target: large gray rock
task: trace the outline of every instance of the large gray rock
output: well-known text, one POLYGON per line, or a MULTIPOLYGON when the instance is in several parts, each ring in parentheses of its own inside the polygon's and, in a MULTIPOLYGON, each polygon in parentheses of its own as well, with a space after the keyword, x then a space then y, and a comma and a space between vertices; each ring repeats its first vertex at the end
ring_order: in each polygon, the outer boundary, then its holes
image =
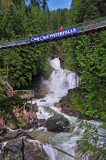
POLYGON ((21 129, 13 130, 9 129, 8 133, 9 131, 9 135, 10 139, 14 139, 18 137, 22 132, 21 129))
POLYGON ((18 138, 18 139, 11 140, 7 142, 7 143, 0 154, 0 160, 10 159, 11 160, 49 160, 49 159, 43 148, 41 144, 37 141, 30 140, 30 141, 26 139, 22 138, 18 138))
POLYGON ((55 118, 51 117, 53 118, 49 118, 46 122, 46 126, 48 131, 55 132, 63 132, 68 130, 68 127, 69 121, 63 117, 57 118, 53 117, 55 118))

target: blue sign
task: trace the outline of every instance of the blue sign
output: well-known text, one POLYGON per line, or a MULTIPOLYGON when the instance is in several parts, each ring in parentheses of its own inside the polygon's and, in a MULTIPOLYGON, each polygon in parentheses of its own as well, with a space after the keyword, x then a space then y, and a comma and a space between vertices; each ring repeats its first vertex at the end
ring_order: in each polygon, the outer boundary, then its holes
POLYGON ((79 28, 75 27, 73 28, 72 28, 65 30, 53 33, 47 34, 40 36, 34 37, 30 37, 30 43, 34 42, 38 42, 47 40, 61 37, 73 34, 78 33, 78 29, 79 28))
POLYGON ((29 7, 31 2, 30 0, 25 0, 25 3, 27 7, 29 7))

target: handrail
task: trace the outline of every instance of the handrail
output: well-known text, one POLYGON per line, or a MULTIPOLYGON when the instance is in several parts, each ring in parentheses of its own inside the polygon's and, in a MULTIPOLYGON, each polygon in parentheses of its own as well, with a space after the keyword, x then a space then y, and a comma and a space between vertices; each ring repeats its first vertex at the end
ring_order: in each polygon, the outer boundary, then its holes
MULTIPOLYGON (((101 27, 105 26, 106 28, 106 17, 101 17, 103 18, 100 18, 89 21, 82 23, 77 24, 75 25, 69 26, 65 28, 64 29, 64 30, 67 29, 75 27, 79 28, 78 29, 78 33, 80 33, 90 29, 101 27)), ((28 37, 21 37, 23 38, 18 38, 10 40, 11 41, 6 40, 4 41, 0 41, 0 49, 5 48, 17 46, 26 45, 30 44, 30 41, 28 37)), ((42 36, 40 35, 49 34, 54 32, 58 32, 60 30, 54 30, 56 31, 51 31, 39 34, 34 35, 33 37, 42 36)))

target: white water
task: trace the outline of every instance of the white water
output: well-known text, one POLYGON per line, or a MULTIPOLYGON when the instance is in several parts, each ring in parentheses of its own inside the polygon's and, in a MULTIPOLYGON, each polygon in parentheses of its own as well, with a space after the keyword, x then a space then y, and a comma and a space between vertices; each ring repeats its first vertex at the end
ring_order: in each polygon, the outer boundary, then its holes
MULTIPOLYGON (((67 95, 68 91, 68 89, 72 89, 76 87, 78 87, 78 76, 74 73, 68 70, 65 70, 61 69, 60 62, 59 58, 55 58, 55 59, 50 61, 50 64, 54 69, 50 76, 48 80, 43 80, 42 84, 46 86, 46 87, 50 93, 44 98, 34 101, 32 102, 34 103, 36 102, 39 107, 39 110, 37 114, 37 118, 42 119, 47 119, 52 116, 46 111, 45 111, 43 107, 45 106, 50 108, 58 112, 59 112, 55 106, 54 108, 54 104, 59 102, 60 99, 66 95, 67 95), (42 102, 41 101, 41 100, 46 100, 42 102)), ((81 134, 83 131, 84 130, 80 131, 80 135, 79 136, 75 136, 74 133, 77 129, 77 124, 71 133, 58 133, 53 137, 48 137, 48 139, 49 143, 65 151, 70 154, 75 155, 75 150, 77 139, 78 141, 81 137, 81 134)), ((47 145, 43 145, 43 146, 50 158, 50 160, 74 160, 74 159, 52 148, 51 145, 47 145)), ((65 116, 70 122, 70 124, 76 123, 76 119, 77 118, 68 116, 62 113, 59 113, 65 116)), ((92 121, 92 123, 93 123, 98 126, 98 121, 97 123, 92 121)))

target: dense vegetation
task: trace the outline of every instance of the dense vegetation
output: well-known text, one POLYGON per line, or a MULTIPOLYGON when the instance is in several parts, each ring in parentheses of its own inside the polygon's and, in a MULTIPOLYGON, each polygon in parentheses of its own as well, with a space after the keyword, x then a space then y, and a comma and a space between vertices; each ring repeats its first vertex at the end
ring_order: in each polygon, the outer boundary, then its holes
MULTIPOLYGON (((82 112, 86 114, 91 116, 95 116, 96 118, 105 119, 105 86, 105 51, 106 40, 105 39, 106 31, 100 31, 102 32, 84 35, 77 37, 72 37, 71 39, 63 40, 56 42, 44 43, 42 44, 10 49, 4 49, 0 51, 0 77, 5 80, 6 76, 7 69, 8 67, 8 75, 7 79, 12 86, 20 89, 24 88, 32 81, 33 77, 37 76, 42 74, 42 72, 48 69, 48 58, 51 50, 61 50, 61 57, 64 62, 64 67, 71 70, 79 74, 81 80, 81 84, 80 88, 81 90, 79 94, 74 94, 72 98, 74 105, 82 112)), ((7 3, 4 1, 3 5, 0 0, 1 13, 0 26, 0 41, 13 39, 21 37, 26 37, 30 33, 33 35, 52 30, 57 30, 62 25, 65 27, 75 24, 98 18, 105 16, 105 4, 104 0, 95 0, 97 1, 89 0, 91 1, 86 0, 82 1, 73 0, 70 9, 61 9, 50 11, 48 8, 46 0, 40 1, 32 1, 31 5, 28 9, 23 0, 18 1, 16 0, 9 1, 7 9, 2 11, 2 5, 6 8, 7 3)), ((1 86, 1 93, 3 93, 2 86, 1 86)))
MULTIPOLYGON (((8 67, 8 73, 7 78, 9 82, 12 86, 20 89, 24 88, 32 81, 33 77, 40 75, 44 71, 48 69, 48 56, 50 55, 50 51, 54 49, 63 51, 61 57, 63 59, 65 68, 72 70, 79 74, 81 81, 81 89, 80 96, 75 94, 72 96, 73 103, 80 111, 86 114, 91 116, 95 116, 98 118, 105 119, 105 101, 104 103, 105 95, 105 62, 105 50, 106 41, 105 39, 106 31, 101 31, 100 33, 96 33, 74 37, 70 39, 47 43, 17 48, 8 49, 4 49, 0 51, 0 77, 5 80, 6 76, 7 69, 8 67)), ((33 35, 52 30, 57 30, 62 25, 65 27, 97 18, 105 16, 105 4, 104 0, 95 0, 97 1, 89 0, 91 1, 86 0, 82 1, 73 0, 70 9, 60 9, 52 11, 48 10, 47 2, 46 0, 40 1, 32 1, 31 5, 28 9, 23 0, 18 1, 16 0, 11 0, 8 4, 4 1, 0 1, 1 14, 0 23, 0 39, 1 41, 13 39, 21 37, 26 37, 30 33, 33 35), (5 8, 5 12, 2 8, 2 4, 5 8), (6 8, 6 4, 8 7, 6 8)))
MULTIPOLYGON (((105 68, 106 36, 106 31, 97 32, 86 34, 68 39, 52 42, 16 48, 0 50, 0 103, 1 113, 3 117, 7 120, 7 115, 9 111, 12 115, 12 110, 11 110, 14 99, 10 98, 8 104, 5 94, 5 85, 4 81, 8 80, 12 87, 19 89, 26 88, 33 79, 39 76, 41 76, 44 71, 48 70, 49 66, 47 57, 51 55, 52 51, 56 51, 60 53, 60 57, 64 63, 64 67, 75 72, 79 75, 81 83, 78 92, 73 93, 73 96, 70 98, 76 108, 85 115, 105 121, 106 117, 105 104, 105 80, 106 72, 105 68)), ((31 4, 29 8, 26 7, 24 0, 13 0, 5 1, 0 0, 0 41, 10 40, 22 37, 28 37, 29 33, 33 35, 60 29, 61 24, 64 28, 76 24, 81 23, 98 18, 106 16, 105 14, 106 8, 106 4, 104 0, 72 0, 72 4, 70 4, 70 9, 61 9, 50 11, 47 5, 48 0, 31 0, 31 4)), ((17 99, 17 103, 19 103, 20 99, 17 99)))

